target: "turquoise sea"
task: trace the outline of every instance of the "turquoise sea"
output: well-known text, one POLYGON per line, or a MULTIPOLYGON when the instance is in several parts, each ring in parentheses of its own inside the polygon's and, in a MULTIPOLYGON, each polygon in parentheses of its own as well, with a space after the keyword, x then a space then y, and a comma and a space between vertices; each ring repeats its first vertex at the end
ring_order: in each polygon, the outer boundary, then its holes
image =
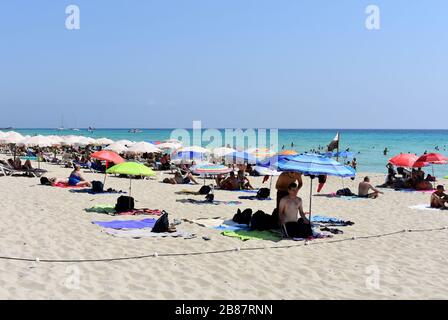
MULTIPOLYGON (((355 153, 358 164, 358 170, 366 172, 384 172, 387 159, 400 152, 421 154, 425 152, 437 152, 448 155, 447 147, 448 143, 448 130, 359 130, 349 129, 345 130, 333 129, 316 130, 308 129, 279 129, 278 134, 279 148, 294 149, 299 152, 303 152, 318 148, 318 146, 326 146, 334 137, 336 133, 340 131, 340 151, 348 148, 355 153), (385 157, 382 152, 386 146, 389 150, 389 154, 385 157), (434 150, 437 145, 440 151, 434 150), (290 148, 293 141, 294 147, 290 148)), ((48 135, 82 135, 95 138, 106 137, 114 140, 125 139, 136 141, 160 141, 169 139, 173 129, 141 129, 142 133, 129 133, 127 129, 96 129, 91 133, 84 129, 73 131, 68 129, 61 131, 54 129, 13 129, 25 135, 33 135, 37 134, 48 135)), ((435 172, 437 176, 448 175, 448 165, 435 166, 435 172)), ((203 141, 203 145, 207 145, 208 141, 203 141)), ((224 128, 219 130, 224 133, 224 128)))

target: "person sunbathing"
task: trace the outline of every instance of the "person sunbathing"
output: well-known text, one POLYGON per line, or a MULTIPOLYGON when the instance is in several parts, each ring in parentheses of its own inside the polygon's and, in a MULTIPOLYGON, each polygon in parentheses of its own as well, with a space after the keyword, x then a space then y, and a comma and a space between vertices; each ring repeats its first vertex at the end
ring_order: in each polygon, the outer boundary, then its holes
POLYGON ((237 176, 238 182, 241 190, 252 190, 254 189, 249 180, 245 175, 245 171, 243 170, 239 170, 237 176))
POLYGON ((284 197, 280 200, 279 209, 279 223, 284 229, 288 237, 295 238, 307 238, 312 236, 312 230, 310 222, 303 211, 302 200, 301 198, 297 196, 299 189, 298 185, 294 182, 291 182, 288 187, 288 195, 284 197), (298 217, 300 213, 300 218, 298 217))
POLYGON ((358 190, 358 197, 369 198, 375 199, 380 195, 378 194, 383 194, 383 192, 373 187, 370 183, 370 179, 366 176, 363 180, 363 181, 359 183, 358 190), (369 193, 370 190, 373 190, 373 193, 369 193))
POLYGON ((16 160, 8 159, 8 163, 13 169, 18 170, 32 170, 35 168, 33 168, 30 160, 26 160, 24 164, 22 166, 21 160, 18 158, 14 159, 16 160))
POLYGON ((435 192, 431 195, 430 203, 430 207, 433 208, 447 209, 448 207, 445 205, 448 201, 448 195, 444 192, 445 190, 443 186, 444 185, 438 185, 435 192))
POLYGON ((198 183, 195 179, 191 173, 186 173, 184 176, 179 170, 177 171, 176 171, 173 178, 166 178, 162 181, 163 183, 178 184, 188 184, 191 182, 195 183, 193 184, 198 184, 198 183))
POLYGON ((235 175, 233 171, 232 170, 229 174, 229 177, 228 177, 224 179, 217 178, 217 183, 218 187, 224 190, 237 190, 239 189, 239 185, 238 180, 235 175))
POLYGON ((90 182, 85 179, 81 173, 81 167, 77 164, 74 165, 74 169, 71 173, 68 179, 68 185, 70 186, 87 187, 91 187, 92 185, 90 182))

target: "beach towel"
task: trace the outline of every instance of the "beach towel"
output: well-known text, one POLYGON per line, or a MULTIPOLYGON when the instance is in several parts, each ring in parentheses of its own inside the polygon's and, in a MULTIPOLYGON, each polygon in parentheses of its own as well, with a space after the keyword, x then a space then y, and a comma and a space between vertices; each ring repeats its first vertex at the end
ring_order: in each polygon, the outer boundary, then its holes
POLYGON ((112 215, 156 215, 158 216, 162 214, 161 210, 157 209, 135 209, 131 211, 127 212, 116 212, 115 207, 115 205, 103 204, 99 204, 89 208, 85 209, 86 212, 93 213, 100 213, 112 215))
POLYGON ((91 189, 76 189, 74 190, 70 190, 70 192, 75 193, 85 193, 93 195, 104 194, 125 194, 128 193, 124 191, 110 190, 106 190, 102 192, 95 192, 91 189))
POLYGON ((316 223, 320 223, 327 224, 333 226, 344 226, 353 225, 354 223, 350 221, 345 221, 337 218, 324 216, 318 215, 313 215, 311 218, 311 222, 316 223))
POLYGON ((52 184, 53 187, 66 188, 85 188, 87 187, 75 186, 71 186, 67 183, 61 182, 60 183, 52 184))
POLYGON ((161 232, 162 233, 151 232, 151 229, 139 229, 123 230, 109 229, 107 228, 102 230, 107 234, 117 237, 128 238, 144 238, 167 237, 180 237, 186 239, 196 238, 195 234, 179 231, 174 232, 170 233, 166 232, 165 233, 161 232))
POLYGON ((226 231, 245 230, 249 230, 249 226, 245 224, 239 224, 230 219, 218 218, 204 218, 206 219, 185 220, 189 222, 197 224, 200 226, 204 227, 221 231, 226 231))
POLYGON ((245 200, 271 200, 273 199, 269 197, 267 198, 257 198, 257 196, 240 196, 237 198, 245 200))
POLYGON ((236 230, 234 231, 223 231, 221 234, 225 236, 238 238, 243 241, 252 240, 263 240, 278 241, 282 239, 282 237, 279 233, 270 231, 260 231, 252 230, 254 231, 242 230, 236 230))
POLYGON ((187 199, 178 199, 175 201, 183 203, 200 204, 198 205, 206 204, 217 205, 221 204, 230 205, 239 205, 243 203, 239 201, 223 201, 215 200, 212 202, 211 202, 207 200, 198 200, 189 198, 187 199))
POLYGON ((415 192, 426 193, 432 193, 436 190, 423 190, 407 189, 393 189, 396 191, 411 193, 415 192))
POLYGON ((135 220, 126 220, 102 221, 92 221, 92 223, 105 228, 118 229, 136 229, 151 228, 155 225, 156 219, 150 218, 149 219, 135 220))
POLYGON ((417 205, 409 206, 409 208, 417 210, 423 210, 432 211, 436 211, 441 212, 439 211, 444 211, 444 209, 434 208, 433 208, 426 204, 421 204, 417 205))
POLYGON ((301 241, 308 240, 308 241, 312 240, 326 238, 330 238, 334 236, 330 234, 319 233, 314 231, 313 232, 313 236, 308 238, 292 238, 293 241, 301 241))

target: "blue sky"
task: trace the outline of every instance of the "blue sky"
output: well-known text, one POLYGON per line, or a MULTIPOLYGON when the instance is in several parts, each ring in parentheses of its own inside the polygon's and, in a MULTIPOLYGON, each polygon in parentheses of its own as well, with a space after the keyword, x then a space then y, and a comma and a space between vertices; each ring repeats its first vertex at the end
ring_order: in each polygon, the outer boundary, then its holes
POLYGON ((97 0, 38 0, 32 1, 17 0, 0 2, 0 127, 58 127, 63 115, 65 127, 190 127, 193 120, 202 120, 204 127, 331 128, 446 128, 446 113, 448 102, 448 2, 443 0, 416 1, 308 0, 132 0, 125 1, 97 0), (365 7, 370 4, 376 4, 381 10, 381 29, 370 31, 365 28, 365 7), (65 7, 70 4, 78 5, 81 12, 81 30, 65 29, 65 7))

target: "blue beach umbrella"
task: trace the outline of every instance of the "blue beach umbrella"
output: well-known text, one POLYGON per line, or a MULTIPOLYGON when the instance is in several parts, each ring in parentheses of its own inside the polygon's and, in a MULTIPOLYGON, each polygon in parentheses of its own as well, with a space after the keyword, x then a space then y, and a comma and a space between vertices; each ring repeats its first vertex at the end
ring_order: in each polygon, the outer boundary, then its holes
POLYGON ((235 164, 236 163, 241 164, 246 163, 255 164, 257 161, 256 157, 249 153, 245 152, 233 152, 226 155, 225 158, 226 163, 231 163, 235 164))
POLYGON ((310 194, 310 207, 309 212, 311 221, 312 193, 312 182, 314 177, 320 175, 326 175, 337 176, 342 178, 349 177, 355 177, 355 170, 323 155, 313 154, 301 154, 303 155, 291 156, 280 158, 279 157, 277 162, 270 165, 274 167, 279 171, 298 172, 311 177, 310 194))
POLYGON ((173 159, 190 160, 197 159, 201 159, 204 157, 204 153, 197 152, 191 151, 182 151, 177 153, 176 153, 173 158, 173 159))

